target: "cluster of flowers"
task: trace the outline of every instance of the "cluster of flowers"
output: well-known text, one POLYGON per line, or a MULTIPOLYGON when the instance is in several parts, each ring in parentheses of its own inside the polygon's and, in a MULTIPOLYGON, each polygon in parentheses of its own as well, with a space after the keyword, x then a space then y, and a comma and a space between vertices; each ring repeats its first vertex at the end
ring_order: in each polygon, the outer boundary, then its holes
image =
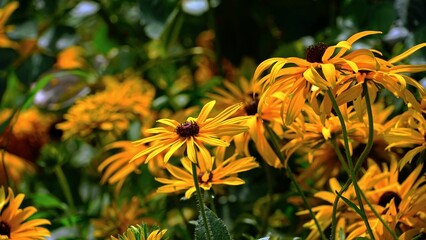
MULTIPOLYGON (((115 185, 116 194, 120 192, 127 178, 133 173, 140 173, 141 164, 148 164, 149 171, 161 185, 156 192, 168 194, 185 192, 185 199, 191 198, 198 188, 208 191, 220 185, 241 185, 246 182, 237 175, 259 167, 260 160, 274 168, 289 170, 290 166, 308 164, 306 168, 297 169, 296 184, 306 189, 311 188, 316 191, 314 197, 323 201, 313 208, 298 212, 299 216, 311 213, 312 220, 303 225, 311 230, 308 239, 315 239, 324 234, 323 230, 333 225, 332 238, 343 236, 348 239, 364 236, 386 239, 396 238, 407 239, 424 232, 426 228, 426 189, 423 163, 412 164, 417 156, 423 156, 426 149, 426 89, 408 74, 426 71, 426 65, 397 64, 426 45, 420 44, 389 60, 382 59, 379 51, 371 49, 358 49, 350 51, 354 43, 361 38, 380 33, 375 31, 363 31, 331 47, 321 43, 308 47, 306 58, 271 58, 259 64, 251 81, 243 78, 236 82, 224 82, 224 86, 207 95, 202 108, 188 109, 180 113, 157 112, 151 109, 156 88, 133 72, 104 77, 102 90, 76 101, 64 116, 64 120, 55 126, 63 131, 62 140, 78 137, 97 144, 107 152, 115 150, 96 167, 102 175, 101 182, 115 185), (390 118, 393 108, 384 104, 377 95, 385 90, 406 102, 406 111, 390 118), (123 135, 130 127, 132 121, 141 121, 139 141, 123 140, 123 135), (347 174, 348 184, 341 186, 336 177, 347 174), (414 169, 407 177, 400 174, 407 164, 414 169), (253 151, 258 153, 259 159, 255 159, 253 151), (255 149, 250 149, 250 143, 254 143, 255 149), (309 185, 308 180, 313 180, 314 184, 309 185), (294 159, 296 164, 289 164, 294 159)), ((0 239, 25 239, 28 235, 39 240, 50 235, 49 230, 39 226, 51 223, 44 219, 26 220, 37 211, 32 207, 18 209, 25 195, 19 194, 16 198, 10 188, 7 198, 2 187, 0 193, 0 239)), ((154 219, 141 217, 144 212, 137 197, 119 207, 114 203, 104 211, 103 217, 113 221, 95 220, 91 223, 98 229, 116 229, 119 224, 122 235, 111 239, 162 239, 167 230, 156 230, 149 234, 142 226, 126 228, 142 222, 153 225, 154 219)), ((9 176, 15 182, 19 182, 22 173, 34 172, 33 166, 26 159, 35 157, 16 156, 3 150, 0 168, 0 185, 8 184, 1 176, 9 176)), ((57 65, 66 68, 79 68, 84 66, 81 62, 81 48, 65 50, 57 65)), ((14 120, 15 128, 4 132, 0 139, 3 144, 11 135, 17 138, 27 138, 19 125, 33 109, 29 109, 14 120)), ((27 132, 47 132, 53 120, 46 121, 31 115, 35 126, 27 132), (46 126, 38 126, 42 121, 46 126)), ((112 232, 94 231, 98 238, 116 234, 112 232)), ((7 40, 1 46, 15 47, 15 43, 7 40)), ((15 4, 6 6, 8 14, 16 8, 15 4)), ((4 120, 11 115, 10 111, 0 118, 4 120)))

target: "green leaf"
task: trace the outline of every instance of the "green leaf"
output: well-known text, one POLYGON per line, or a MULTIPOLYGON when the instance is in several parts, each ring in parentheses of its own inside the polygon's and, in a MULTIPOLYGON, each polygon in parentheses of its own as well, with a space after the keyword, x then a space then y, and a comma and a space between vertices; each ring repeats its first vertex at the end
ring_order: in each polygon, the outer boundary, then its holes
POLYGON ((15 114, 17 110, 16 108, 11 115, 3 122, 0 125, 0 135, 4 132, 9 125, 11 121, 15 115, 15 114))
MULTIPOLYGON (((210 235, 213 237, 212 240, 230 240, 231 238, 230 234, 226 226, 223 221, 219 218, 218 219, 217 215, 208 208, 205 205, 204 207, 208 224, 211 231, 210 235)), ((199 218, 197 221, 195 231, 195 239, 205 240, 207 234, 201 214, 200 214, 199 218)))
POLYGON ((32 194, 31 197, 33 199, 34 203, 37 207, 50 208, 57 208, 65 210, 66 208, 66 204, 61 201, 53 195, 44 194, 40 193, 34 193, 36 194, 32 194))
POLYGON ((86 73, 78 70, 74 70, 70 71, 59 72, 48 74, 42 77, 35 85, 31 90, 22 107, 22 111, 28 108, 32 105, 34 97, 38 91, 39 91, 45 87, 53 78, 64 76, 71 74, 74 74, 79 76, 86 77, 86 73))
POLYGON ((356 204, 355 204, 351 201, 342 195, 340 195, 336 190, 336 194, 350 207, 358 214, 361 216, 363 215, 363 214, 357 206, 356 204))

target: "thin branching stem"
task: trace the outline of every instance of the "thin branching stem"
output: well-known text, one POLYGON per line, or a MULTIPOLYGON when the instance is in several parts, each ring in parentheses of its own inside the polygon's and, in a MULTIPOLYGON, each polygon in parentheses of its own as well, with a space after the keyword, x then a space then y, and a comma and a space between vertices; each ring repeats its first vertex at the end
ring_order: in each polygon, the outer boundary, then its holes
MULTIPOLYGON (((313 220, 317 228, 320 235, 321 239, 325 240, 326 238, 316 217, 311 208, 303 191, 297 182, 289 166, 288 166, 286 167, 285 167, 287 174, 295 186, 298 193, 301 197, 303 201, 306 208, 308 209, 310 216, 313 220)), ((285 161, 285 158, 281 151, 279 146, 277 137, 270 127, 269 127, 268 123, 264 121, 264 126, 267 131, 271 141, 273 149, 279 158, 282 163, 286 162, 285 161)))
POLYGON ((326 92, 330 99, 334 110, 338 117, 341 125, 343 138, 344 140, 345 153, 348 163, 349 171, 349 175, 353 184, 356 195, 357 200, 359 205, 360 215, 366 226, 368 232, 371 239, 375 239, 375 238, 367 218, 361 197, 360 191, 362 191, 359 186, 356 177, 353 164, 352 157, 350 154, 349 139, 346 126, 345 121, 334 96, 331 90, 329 88, 326 92))

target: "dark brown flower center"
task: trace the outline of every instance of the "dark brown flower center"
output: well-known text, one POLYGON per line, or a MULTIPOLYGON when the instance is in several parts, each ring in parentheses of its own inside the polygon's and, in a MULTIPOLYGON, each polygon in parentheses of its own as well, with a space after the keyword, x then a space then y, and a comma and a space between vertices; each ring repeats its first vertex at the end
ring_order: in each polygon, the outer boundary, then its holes
POLYGON ((254 94, 250 94, 250 97, 252 97, 252 100, 247 102, 246 103, 244 107, 244 111, 245 110, 247 115, 253 115, 257 114, 258 102, 259 104, 258 94, 256 93, 254 94))
POLYGON ((6 222, 0 221, 0 235, 7 236, 9 238, 10 238, 10 234, 11 230, 9 225, 6 222))
POLYGON ((184 137, 188 137, 197 135, 199 132, 199 128, 198 124, 194 121, 187 121, 183 123, 182 123, 176 128, 176 132, 179 136, 184 137))
POLYGON ((401 197, 396 193, 392 191, 388 191, 384 193, 383 193, 379 200, 378 204, 381 206, 386 207, 386 206, 393 198, 396 207, 398 210, 398 207, 401 201, 401 197))
POLYGON ((202 172, 198 174, 198 181, 200 184, 205 183, 211 182, 213 177, 213 174, 210 172, 208 176, 208 180, 206 181, 203 180, 203 175, 204 177, 205 172, 202 172))
POLYGON ((325 43, 320 42, 310 46, 306 49, 306 59, 308 62, 315 63, 322 63, 322 57, 328 47, 325 43))

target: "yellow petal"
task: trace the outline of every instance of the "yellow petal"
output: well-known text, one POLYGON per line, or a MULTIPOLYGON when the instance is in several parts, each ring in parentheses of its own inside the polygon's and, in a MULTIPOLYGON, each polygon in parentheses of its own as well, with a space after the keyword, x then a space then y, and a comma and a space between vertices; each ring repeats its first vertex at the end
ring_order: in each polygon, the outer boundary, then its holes
POLYGON ((197 123, 199 124, 204 123, 208 116, 214 106, 216 102, 217 101, 213 100, 204 105, 200 112, 200 113, 197 118, 197 123))
POLYGON ((397 56, 396 56, 388 61, 390 63, 394 63, 399 62, 405 58, 412 54, 416 51, 426 46, 426 43, 422 43, 412 47, 403 53, 397 56))

